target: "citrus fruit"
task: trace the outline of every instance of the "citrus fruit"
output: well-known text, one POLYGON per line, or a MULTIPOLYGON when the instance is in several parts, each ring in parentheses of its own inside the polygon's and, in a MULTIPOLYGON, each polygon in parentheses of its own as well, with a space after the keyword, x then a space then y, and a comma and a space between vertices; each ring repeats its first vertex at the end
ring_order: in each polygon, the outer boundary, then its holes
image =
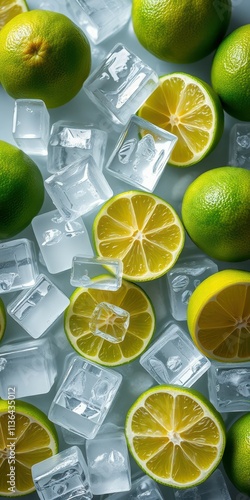
POLYGON ((190 237, 198 247, 213 258, 225 261, 242 261, 250 258, 250 171, 242 168, 226 166, 208 170, 196 178, 188 187, 184 195, 182 205, 182 219, 185 227, 190 237))
POLYGON ((91 61, 90 44, 84 33, 66 16, 57 12, 41 10, 32 10, 16 16, 6 24, 0 33, 0 80, 3 87, 9 95, 15 98, 33 98, 43 100, 47 107, 51 108, 63 105, 73 98, 80 90, 90 71, 91 61))
POLYGON ((250 272, 238 270, 222 270, 210 276, 198 285, 191 296, 188 303, 187 314, 188 327, 192 338, 197 347, 208 357, 223 362, 237 362, 250 361, 250 272))
POLYGON ((171 487, 182 488, 192 487, 204 481, 218 465, 222 457, 225 445, 225 430, 223 421, 221 416, 208 400, 200 393, 192 389, 167 385, 161 385, 152 388, 141 394, 128 411, 125 424, 125 431, 129 449, 133 457, 142 470, 156 481, 171 487))
POLYGON ((235 421, 228 430, 225 451, 223 458, 223 464, 226 472, 229 478, 238 490, 250 497, 250 477, 249 473, 250 467, 250 413, 246 413, 235 421))
POLYGON ((214 89, 220 98, 225 111, 234 117, 240 120, 250 121, 250 24, 240 27, 228 35, 220 44, 216 52, 212 63, 211 74, 211 82, 214 89))
POLYGON ((4 304, 1 298, 0 299, 0 342, 4 334, 6 326, 6 313, 4 304))
POLYGON ((181 221, 172 206, 162 199, 152 194, 136 191, 128 191, 116 195, 104 204, 96 216, 93 227, 93 236, 98 254, 104 257, 117 258, 121 259, 123 263, 123 277, 128 280, 137 281, 145 281, 155 279, 167 272, 177 260, 183 248, 184 242, 184 233, 181 221))
MULTIPOLYGON (((137 357, 144 351, 151 339, 155 328, 155 315, 152 305, 144 291, 136 285, 123 280, 120 288, 116 291, 112 291, 96 289, 78 288, 74 291, 70 299, 70 304, 65 312, 65 319, 64 323, 65 331, 69 341, 74 349, 80 354, 86 358, 97 363, 108 366, 115 366, 130 362, 137 357), (105 302, 119 307, 130 313, 130 318, 129 325, 124 340, 118 343, 112 343, 99 336, 95 335, 91 332, 90 323, 95 307, 101 302, 105 302)), ((107 322, 107 317, 104 317, 104 323, 107 322)), ((110 317, 110 325, 112 321, 112 317, 110 317)))
POLYGON ((30 157, 16 147, 3 141, 0 141, 0 211, 1 215, 0 220, 0 239, 4 239, 12 237, 29 225, 33 217, 38 213, 42 206, 44 198, 44 190, 43 179, 39 169, 30 157))
POLYGON ((14 17, 19 14, 28 10, 28 8, 27 4, 25 0, 1 0, 0 3, 0 29, 9 21, 14 17))
POLYGON ((32 465, 44 460, 57 453, 58 449, 58 437, 54 425, 50 422, 45 414, 33 405, 22 401, 9 399, 0 401, 0 495, 10 497, 28 494, 35 490, 34 484, 32 479, 31 470, 32 465), (9 423, 14 422, 14 427, 9 423))
POLYGON ((176 135, 178 139, 169 160, 170 164, 181 167, 187 167, 198 162, 212 151, 219 141, 223 132, 224 126, 224 116, 222 107, 218 97, 210 86, 205 82, 197 78, 184 73, 177 73, 177 72, 160 77, 158 87, 143 104, 138 112, 139 116, 168 131, 176 135))
POLYGON ((175 63, 190 63, 198 60, 206 56, 214 50, 222 39, 226 32, 231 16, 231 0, 221 0, 217 3, 210 0, 177 0, 173 1, 165 0, 133 0, 132 7, 132 20, 135 33, 142 46, 158 58, 175 63))

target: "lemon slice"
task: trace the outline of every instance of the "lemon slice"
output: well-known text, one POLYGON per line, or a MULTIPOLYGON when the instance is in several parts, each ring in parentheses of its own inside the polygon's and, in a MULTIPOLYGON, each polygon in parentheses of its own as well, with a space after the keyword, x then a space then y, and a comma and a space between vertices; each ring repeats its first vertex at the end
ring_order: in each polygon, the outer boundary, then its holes
POLYGON ((199 349, 208 357, 215 360, 223 362, 243 362, 250 361, 250 272, 238 270, 224 270, 218 272, 207 278, 197 287, 191 296, 188 304, 187 315, 188 327, 193 340, 199 349))
POLYGON ((155 314, 152 305, 144 291, 136 285, 123 281, 121 287, 116 291, 111 291, 94 289, 78 288, 74 291, 70 299, 70 304, 65 313, 65 331, 69 341, 74 349, 81 355, 97 363, 108 366, 115 366, 130 362, 137 357, 144 351, 151 339, 155 328, 155 314), (124 339, 118 343, 112 343, 92 333, 90 325, 92 314, 97 304, 102 302, 106 302, 119 307, 130 313, 130 319, 128 328, 124 339))
POLYGON ((49 421, 46 415, 34 406, 20 400, 15 400, 12 406, 10 398, 10 402, 3 400, 0 401, 0 495, 10 497, 28 494, 35 490, 31 472, 32 465, 48 458, 58 452, 58 439, 54 425, 49 421))
POLYGON ((225 427, 221 416, 206 398, 195 390, 174 386, 167 386, 163 385, 147 390, 137 399, 128 412, 125 425, 125 432, 130 452, 142 470, 156 481, 171 487, 185 488, 194 486, 204 481, 218 465, 222 457, 225 446, 225 427))
POLYGON ((1 298, 0 299, 0 340, 1 340, 4 334, 6 326, 6 316, 5 307, 3 302, 1 298))
POLYGON ((93 231, 93 236, 97 252, 100 256, 121 259, 123 263, 123 277, 128 280, 137 281, 153 280, 166 273, 176 262, 184 246, 184 230, 181 221, 172 206, 162 199, 152 194, 136 191, 127 191, 119 194, 111 198, 101 209, 94 220, 93 231))
POLYGON ((20 13, 28 11, 28 7, 26 1, 24 0, 0 0, 0 29, 9 21, 14 17, 20 13))
POLYGON ((138 112, 139 116, 177 136, 178 140, 168 162, 170 164, 181 167, 186 167, 194 164, 198 162, 208 154, 216 146, 222 135, 224 127, 224 116, 222 106, 217 95, 211 87, 205 82, 199 79, 184 73, 172 73, 172 74, 161 76, 159 86, 142 105, 138 112))

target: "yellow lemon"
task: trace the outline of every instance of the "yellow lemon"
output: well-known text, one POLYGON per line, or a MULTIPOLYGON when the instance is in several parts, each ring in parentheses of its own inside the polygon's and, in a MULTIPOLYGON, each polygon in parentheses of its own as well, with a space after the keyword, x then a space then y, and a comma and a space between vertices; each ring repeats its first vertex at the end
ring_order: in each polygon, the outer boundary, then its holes
POLYGON ((187 319, 189 331, 193 340, 196 345, 207 357, 223 362, 239 362, 250 361, 250 272, 238 270, 224 270, 211 275, 198 285, 189 299, 187 311, 187 319))

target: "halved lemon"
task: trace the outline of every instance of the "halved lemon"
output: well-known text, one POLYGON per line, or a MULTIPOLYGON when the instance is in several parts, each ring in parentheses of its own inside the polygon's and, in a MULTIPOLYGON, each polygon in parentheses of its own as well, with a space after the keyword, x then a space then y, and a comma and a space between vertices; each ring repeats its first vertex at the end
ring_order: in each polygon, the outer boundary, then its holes
POLYGON ((13 401, 10 397, 9 401, 3 400, 0 401, 0 496, 13 497, 28 494, 35 490, 31 472, 32 465, 48 458, 57 453, 58 449, 58 437, 54 426, 43 412, 31 404, 18 400, 13 401))
POLYGON ((94 220, 93 231, 93 236, 97 252, 100 256, 121 259, 123 263, 123 277, 128 280, 135 281, 144 281, 156 279, 167 272, 176 262, 184 246, 184 231, 183 226, 174 208, 162 199, 152 194, 136 191, 127 191, 119 194, 111 198, 101 209, 94 220))
POLYGON ((223 362, 243 362, 250 361, 250 272, 238 270, 224 270, 218 272, 207 278, 201 283, 197 287, 191 296, 188 303, 187 314, 188 327, 193 340, 199 349, 208 357, 215 360, 223 362))
POLYGON ((141 354, 145 349, 149 343, 154 332, 155 324, 155 315, 153 307, 149 299, 143 290, 138 286, 122 280, 122 286, 116 291, 101 290, 95 289, 77 288, 73 293, 70 299, 70 304, 65 312, 65 319, 64 323, 66 335, 73 348, 81 355, 97 363, 108 366, 115 366, 130 362, 141 354), (125 337, 121 342, 113 343, 99 336, 95 335, 91 332, 91 318, 96 306, 101 302, 105 302, 117 306, 130 313, 129 325, 125 337))
POLYGON ((223 454, 226 440, 224 423, 222 417, 206 398, 197 391, 181 387, 162 385, 150 389, 145 392, 137 399, 128 412, 125 425, 125 432, 130 452, 142 470, 156 481, 165 485, 178 488, 192 487, 204 481, 214 470, 218 466, 223 454))
POLYGON ((222 135, 224 127, 224 116, 222 106, 218 97, 212 88, 205 82, 200 79, 184 73, 178 72, 161 76, 159 85, 141 107, 138 112, 139 116, 177 136, 178 140, 168 162, 171 165, 182 167, 187 167, 198 162, 214 149, 222 135))
POLYGON ((9 21, 14 17, 19 14, 28 10, 28 8, 27 4, 25 0, 0 0, 0 29, 9 21))

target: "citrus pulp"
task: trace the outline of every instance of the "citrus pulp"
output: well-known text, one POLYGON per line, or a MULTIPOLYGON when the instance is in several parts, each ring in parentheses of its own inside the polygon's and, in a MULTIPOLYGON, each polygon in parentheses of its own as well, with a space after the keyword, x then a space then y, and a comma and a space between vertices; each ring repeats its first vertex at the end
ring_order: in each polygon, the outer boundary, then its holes
POLYGON ((199 349, 206 356, 221 362, 237 362, 250 361, 250 272, 232 269, 220 271, 210 276, 198 285, 189 299, 187 311, 187 318, 189 331, 194 342, 199 349))
POLYGON ((169 160, 169 164, 181 167, 187 167, 200 161, 212 151, 220 140, 224 127, 224 117, 222 107, 218 97, 210 86, 205 82, 200 79, 184 73, 174 73, 160 77, 158 87, 144 103, 138 111, 139 116, 160 127, 176 135, 178 139, 169 160))
POLYGON ((184 233, 181 221, 172 206, 162 199, 149 193, 134 191, 128 191, 116 195, 104 204, 96 216, 93 227, 93 235, 97 253, 103 257, 118 258, 123 261, 123 277, 128 280, 135 281, 145 281, 155 279, 164 274, 172 267, 177 260, 183 248, 184 242, 184 233))
POLYGON ((128 412, 125 425, 125 431, 129 449, 133 457, 144 472, 156 481, 168 486, 179 488, 185 488, 194 486, 204 481, 218 465, 223 455, 225 444, 225 429, 222 417, 206 398, 195 390, 182 387, 166 385, 161 385, 152 388, 140 395, 128 412))
MULTIPOLYGON (((0 495, 7 497, 13 497, 28 494, 36 490, 32 479, 31 470, 31 466, 50 457, 58 452, 58 439, 55 427, 41 410, 30 404, 19 400, 15 400, 13 406, 7 400, 0 400, 0 495), (15 481, 14 492, 8 481, 8 476, 11 472, 11 460, 9 444, 14 441, 15 445, 15 472, 14 470, 15 481), (15 439, 8 434, 8 422, 11 418, 11 414, 15 416, 15 424, 14 429, 15 439)), ((14 402, 11 398, 10 402, 14 402)))

